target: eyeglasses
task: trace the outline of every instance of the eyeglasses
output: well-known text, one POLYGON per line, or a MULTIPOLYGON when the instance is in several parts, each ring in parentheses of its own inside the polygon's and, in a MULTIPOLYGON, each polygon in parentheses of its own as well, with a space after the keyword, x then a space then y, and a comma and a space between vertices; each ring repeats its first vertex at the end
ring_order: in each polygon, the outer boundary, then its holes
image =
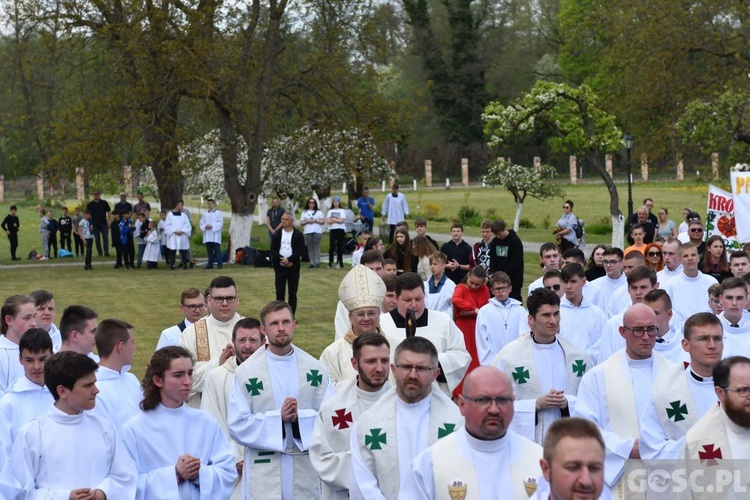
POLYGON ((712 341, 716 344, 723 344, 725 336, 711 336, 705 335, 707 336, 703 336, 687 339, 690 340, 694 340, 701 344, 707 344, 712 341))
POLYGON ((413 369, 418 374, 422 375, 433 371, 436 367, 429 367, 417 365, 396 365, 396 369, 397 368, 405 373, 410 373, 413 369))
POLYGON ((603 265, 608 265, 613 266, 621 262, 620 260, 603 260, 603 265))
POLYGON ((661 256, 661 252, 653 252, 649 251, 647 255, 650 257, 656 257, 661 256))
POLYGON ((472 401, 480 407, 488 407, 494 402, 498 407, 507 405, 513 403, 513 398, 506 397, 502 396, 498 397, 482 397, 474 398, 466 396, 461 396, 465 400, 472 401))
POLYGON ((703 232, 703 229, 701 228, 692 228, 691 227, 690 232, 703 232))
POLYGON ((561 208, 566 209, 570 209, 570 206, 566 205, 562 205, 564 206, 561 208))
POLYGON ((224 302, 225 303, 230 304, 234 303, 237 299, 237 296, 231 296, 221 297, 211 296, 211 299, 215 301, 220 303, 224 302))
POLYGON ((507 291, 511 289, 511 286, 509 285, 504 285, 500 286, 497 286, 492 288, 492 291, 497 293, 501 293, 507 291))
POLYGON ((190 304, 180 304, 184 307, 192 311, 197 311, 201 310, 206 306, 203 304, 194 304, 196 305, 190 304))
POLYGON ((625 326, 622 327, 631 331, 636 337, 640 338, 646 333, 651 337, 655 337, 659 331, 659 327, 653 325, 646 327, 638 327, 632 328, 625 326))
POLYGON ((553 284, 555 285, 546 286, 543 288, 550 290, 558 291, 561 289, 561 285, 559 284, 553 284))
POLYGON ((367 318, 373 319, 378 316, 379 316, 379 313, 371 312, 356 312, 352 315, 356 318, 361 320, 367 318))
POLYGON ((725 391, 729 391, 737 393, 740 397, 744 397, 747 398, 750 394, 750 388, 746 387, 737 389, 727 387, 723 388, 725 391))

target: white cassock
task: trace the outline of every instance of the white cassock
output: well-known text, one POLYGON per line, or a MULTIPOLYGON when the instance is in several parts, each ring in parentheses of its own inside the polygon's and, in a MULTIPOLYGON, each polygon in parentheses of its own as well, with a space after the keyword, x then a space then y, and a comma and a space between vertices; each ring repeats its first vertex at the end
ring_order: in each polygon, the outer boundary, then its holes
POLYGON ((53 406, 50 411, 21 427, 14 442, 10 462, 13 474, 23 490, 21 498, 67 499, 72 490, 82 488, 101 489, 109 500, 132 500, 136 497, 137 481, 136 467, 123 445, 112 423, 84 411, 76 415, 68 415, 53 406))
POLYGON ((189 217, 185 211, 176 214, 172 211, 168 211, 165 227, 165 231, 167 238, 166 246, 171 250, 190 250, 190 237, 192 230, 189 217), (179 231, 183 231, 182 235, 174 234, 179 231))
POLYGON ((206 413, 183 404, 177 408, 167 408, 160 403, 152 410, 142 411, 129 420, 122 428, 122 441, 136 465, 138 472, 138 485, 137 500, 149 500, 159 498, 195 500, 228 499, 237 478, 234 456, 230 444, 214 418, 206 413), (186 453, 201 460, 198 481, 178 482, 175 470, 179 457, 186 453))
POLYGON ((431 500, 450 500, 449 488, 459 481, 466 489, 466 500, 526 499, 529 494, 525 488, 529 478, 535 479, 541 475, 540 460, 542 456, 542 447, 510 430, 501 438, 494 440, 479 440, 470 435, 464 428, 441 440, 423 452, 412 462, 415 490, 409 494, 408 499, 431 500))
POLYGON ((0 335, 0 395, 6 391, 14 381, 24 376, 24 371, 19 359, 19 346, 11 341, 4 335, 0 335))
POLYGON ((606 312, 607 308, 607 303, 617 289, 623 287, 627 288, 627 277, 622 273, 618 279, 614 280, 605 275, 591 282, 590 286, 598 289, 599 293, 597 299, 594 303, 596 305, 601 309, 606 312))
POLYGON ((383 216, 387 216, 387 223, 390 225, 395 225, 402 221, 406 220, 408 218, 409 210, 408 204, 404 194, 399 192, 395 197, 390 193, 385 196, 382 207, 381 212, 383 216))
POLYGON ((151 230, 147 235, 145 239, 146 245, 144 252, 143 259, 147 262, 159 262, 161 255, 161 251, 158 232, 155 230, 151 230))
POLYGON ((735 355, 750 356, 750 317, 744 313, 735 327, 725 316, 723 311, 718 317, 722 325, 725 339, 722 354, 722 359, 735 355))
POLYGON ((429 310, 436 310, 447 314, 453 319, 453 309, 452 298, 455 291, 456 285, 451 279, 444 275, 445 279, 442 286, 439 291, 431 291, 430 281, 434 278, 431 278, 424 282, 425 292, 425 307, 429 310))
POLYGON ((521 335, 528 332, 528 313, 519 300, 509 298, 502 302, 493 297, 487 304, 481 307, 477 316, 475 332, 479 365, 489 365, 500 350, 507 344, 521 335))
POLYGON ((183 329, 180 328, 180 324, 174 325, 162 331, 155 350, 159 350, 163 347, 170 346, 176 346, 180 345, 183 330, 192 324, 186 317, 181 323, 184 325, 183 329))
POLYGON ((654 346, 654 352, 664 357, 674 363, 686 366, 690 360, 689 354, 682 348, 683 330, 683 322, 673 316, 669 324, 670 330, 662 336, 656 338, 656 342, 654 346))
POLYGON ((354 423, 358 420, 359 416, 373 406, 392 387, 387 381, 377 392, 367 392, 358 388, 356 380, 346 380, 337 385, 337 393, 322 405, 315 424, 310 452, 310 461, 323 482, 323 500, 349 499, 349 485, 351 469, 351 459, 350 436, 354 423))
POLYGON ((52 341, 53 347, 53 353, 57 353, 60 349, 62 344, 61 333, 58 327, 53 323, 50 326, 49 335, 52 341))
MULTIPOLYGON (((40 386, 23 376, 14 382, 6 393, 0 399, 0 421, 2 425, 0 429, 0 446, 4 447, 4 452, 0 452, 0 456, 6 456, 10 454, 13 442, 19 429, 32 419, 46 413, 51 409, 54 402, 53 396, 44 385, 40 386)), ((0 464, 5 463, 1 459, 0 464)))
POLYGON ((631 360, 622 349, 584 375, 578 390, 578 396, 573 415, 588 419, 595 423, 602 433, 605 443, 605 483, 611 488, 625 487, 620 481, 623 470, 632 450, 635 440, 639 438, 641 422, 648 406, 652 404, 653 386, 666 378, 665 374, 681 368, 658 355, 642 360, 631 360))
POLYGON ((602 310, 584 297, 579 306, 575 306, 563 295, 560 305, 560 324, 558 337, 565 339, 575 345, 580 349, 587 351, 599 340, 605 325, 607 321, 607 317, 602 310))
MULTIPOLYGON (((604 361, 610 357, 616 352, 624 348, 626 344, 624 339, 620 333, 619 329, 624 323, 624 312, 623 312, 609 318, 605 325, 600 338, 592 347, 592 353, 594 357, 594 362, 598 364, 604 361)), ((682 329, 682 322, 678 319, 677 315, 673 315, 669 323, 670 331, 661 337, 664 341, 655 343, 654 352, 656 352, 673 362, 678 363, 689 361, 689 355, 682 349, 681 340, 683 338, 682 329)))
POLYGON ((218 366, 222 351, 232 340, 232 332, 235 324, 243 317, 236 313, 233 318, 225 322, 220 321, 210 315, 185 328, 181 335, 180 345, 188 350, 196 361, 193 366, 193 386, 188 404, 192 407, 199 408, 201 395, 205 378, 210 371, 218 366), (206 325, 209 357, 209 361, 199 361, 198 336, 195 331, 203 321, 206 325))
POLYGON ((463 424, 463 419, 458 408, 447 395, 437 390, 432 390, 429 396, 415 403, 406 403, 397 396, 396 388, 392 388, 369 410, 361 415, 355 425, 350 437, 351 461, 350 498, 356 500, 409 498, 415 488, 411 462, 417 455, 440 439, 459 429, 463 424))
MULTIPOLYGON (((425 309, 421 317, 417 319, 416 335, 426 338, 432 342, 438 353, 438 357, 441 373, 445 378, 447 382, 441 382, 440 386, 446 394, 451 394, 463 379, 471 361, 471 357, 466 349, 462 333, 449 316, 438 311, 432 311, 425 309)), ((405 327, 405 319, 395 310, 380 315, 380 327, 384 334, 400 341, 406 338, 405 327)), ((396 349, 392 344, 391 349, 396 349)))
POLYGON ((609 317, 622 313, 632 305, 632 299, 629 293, 629 286, 624 286, 614 291, 608 301, 605 311, 609 317))
POLYGON ((338 300, 334 321, 335 335, 335 340, 342 339, 347 332, 350 328, 351 324, 349 317, 349 312, 346 308, 341 300, 338 300))
POLYGON ((575 407, 579 384, 587 369, 592 368, 592 363, 588 355, 580 348, 571 342, 557 336, 554 342, 549 344, 537 344, 528 332, 506 345, 494 359, 492 365, 505 372, 510 378, 515 396, 514 407, 515 413, 509 428, 522 436, 541 445, 549 427, 555 421, 563 416, 563 411, 559 408, 549 408, 536 411, 536 400, 553 389, 564 391, 568 404, 564 416, 569 416, 575 407))
POLYGON ((143 398, 140 382, 129 370, 130 366, 124 366, 119 373, 107 367, 100 366, 96 373, 96 385, 99 390, 96 399, 96 404, 92 412, 100 417, 109 419, 119 429, 129 419, 141 411, 139 406, 143 398))
POLYGON ((672 278, 678 275, 683 273, 683 267, 680 263, 675 269, 670 271, 666 266, 660 271, 657 272, 657 281, 659 284, 660 288, 663 288, 666 283, 672 278))
POLYGON ((669 280, 662 288, 671 298, 674 310, 683 318, 688 318, 692 315, 699 312, 711 312, 708 303, 708 287, 719 282, 712 276, 699 272, 695 278, 691 278, 687 276, 683 272, 669 280))
MULTIPOLYGON (((232 440, 229 431, 227 421, 227 411, 230 393, 234 382, 234 377, 237 366, 237 358, 233 355, 222 365, 210 371, 206 379, 201 400, 201 409, 214 416, 228 441, 232 444, 236 464, 244 460, 244 447, 232 440)), ((233 500, 242 498, 242 485, 239 477, 236 482, 231 496, 233 500)))
POLYGON ((216 210, 210 211, 206 211, 202 216, 200 222, 200 228, 203 233, 203 243, 221 243, 222 230, 223 224, 223 216, 220 210, 216 210), (206 225, 212 225, 211 229, 206 229, 206 225))
POLYGON ((344 337, 335 341, 323 350, 320 357, 320 361, 330 376, 332 382, 336 387, 341 381, 355 380, 357 376, 357 371, 352 367, 351 359, 353 354, 352 343, 355 337, 350 330, 344 337))
POLYGON ((229 432, 233 439, 245 447, 243 478, 243 494, 244 498, 283 499, 303 498, 308 499, 320 498, 320 482, 312 467, 308 453, 316 418, 322 403, 333 394, 333 387, 322 365, 310 355, 294 346, 291 353, 285 356, 278 356, 263 348, 258 350, 237 368, 228 406, 228 420, 229 432), (281 408, 287 396, 297 399, 297 423, 282 422, 281 408))

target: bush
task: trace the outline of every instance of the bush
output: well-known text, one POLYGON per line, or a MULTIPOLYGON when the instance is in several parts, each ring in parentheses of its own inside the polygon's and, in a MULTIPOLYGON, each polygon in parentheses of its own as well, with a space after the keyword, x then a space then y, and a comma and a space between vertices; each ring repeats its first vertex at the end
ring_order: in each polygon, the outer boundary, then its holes
POLYGON ((423 215, 425 219, 434 219, 440 215, 441 211, 441 207, 439 204, 431 203, 425 203, 423 207, 423 215))
POLYGON ((485 218, 490 220, 491 221, 497 220, 499 218, 497 214, 497 210, 493 207, 489 207, 485 212, 485 218))
POLYGON ((608 235, 612 233, 612 228, 611 223, 598 221, 593 223, 587 223, 585 226, 585 230, 587 234, 604 235, 608 235))
POLYGON ((519 228, 530 229, 535 229, 536 227, 534 223, 532 222, 527 218, 521 218, 519 222, 519 228))
POLYGON ((552 229, 551 228, 551 224, 552 224, 550 215, 548 213, 542 220, 542 228, 546 230, 552 229))
POLYGON ((481 225, 483 218, 478 210, 473 207, 466 205, 460 206, 457 216, 457 221, 466 226, 476 226, 481 225))

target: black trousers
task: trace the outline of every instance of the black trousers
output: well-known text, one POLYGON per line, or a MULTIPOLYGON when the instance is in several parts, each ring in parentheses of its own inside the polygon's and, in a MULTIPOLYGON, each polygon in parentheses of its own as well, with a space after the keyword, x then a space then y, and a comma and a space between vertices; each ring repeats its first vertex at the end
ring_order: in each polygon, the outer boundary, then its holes
POLYGON ((56 232, 49 232, 48 242, 49 254, 50 258, 58 258, 58 241, 56 232), (54 247, 54 252, 53 250, 54 247))
POLYGON ((77 233, 74 233, 73 237, 75 246, 75 253, 77 257, 85 252, 85 247, 84 242, 77 233))
POLYGON ((292 309, 293 315, 296 311, 297 303, 297 293, 299 284, 300 274, 299 268, 276 267, 274 269, 275 275, 276 300, 285 301, 285 290, 288 284, 288 298, 287 302, 292 309))
POLYGON ((92 252, 93 242, 93 238, 91 239, 86 239, 85 242, 86 251, 85 254, 85 268, 87 269, 93 267, 91 266, 92 252))
POLYGON ((329 232, 329 266, 333 266, 334 250, 337 254, 337 263, 343 267, 343 253, 345 241, 345 229, 331 229, 329 232))
POLYGON ((109 256, 109 229, 106 223, 99 225, 92 225, 92 233, 96 243, 97 252, 99 256, 102 256, 102 248, 106 256, 109 256), (100 239, 101 237, 103 240, 103 247, 100 239))
POLYGON ((10 232, 12 233, 8 234, 8 238, 10 243, 10 248, 11 258, 15 258, 17 257, 16 253, 18 246, 18 236, 17 232, 10 232))
POLYGON ((60 232, 60 247, 67 250, 72 252, 71 241, 71 233, 69 232, 66 233, 60 232))

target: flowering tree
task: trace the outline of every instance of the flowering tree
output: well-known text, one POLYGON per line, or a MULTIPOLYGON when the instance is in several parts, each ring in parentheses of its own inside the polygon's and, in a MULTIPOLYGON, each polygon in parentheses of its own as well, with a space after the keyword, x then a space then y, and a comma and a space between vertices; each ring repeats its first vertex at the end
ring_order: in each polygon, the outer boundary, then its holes
POLYGON ((550 181, 556 170, 550 165, 540 165, 529 168, 496 159, 489 167, 484 179, 487 184, 494 185, 502 185, 513 194, 517 208, 513 228, 518 232, 524 202, 527 196, 542 200, 554 197, 562 197, 566 195, 560 186, 550 181))
POLYGON ((622 134, 615 122, 615 117, 599 107, 598 99, 588 86, 573 87, 569 85, 539 80, 530 91, 505 106, 495 101, 487 106, 483 115, 485 133, 491 146, 499 146, 521 136, 529 135, 540 129, 547 130, 552 136, 549 143, 554 152, 572 151, 585 156, 604 181, 610 194, 610 211, 613 229, 612 245, 622 248, 624 240, 624 219, 619 208, 619 197, 615 183, 608 173, 602 160, 604 153, 613 152, 622 147, 622 134))

